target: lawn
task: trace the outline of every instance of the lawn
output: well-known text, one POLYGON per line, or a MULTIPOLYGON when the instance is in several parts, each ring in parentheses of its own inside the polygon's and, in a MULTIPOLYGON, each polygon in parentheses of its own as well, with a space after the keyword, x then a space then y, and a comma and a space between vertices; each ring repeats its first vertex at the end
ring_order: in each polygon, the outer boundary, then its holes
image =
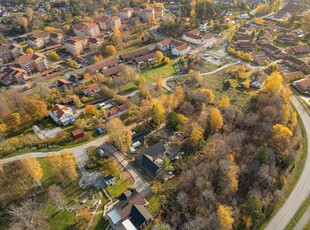
POLYGON ((148 198, 147 197, 148 204, 149 202, 148 209, 153 217, 155 217, 159 214, 161 207, 161 200, 159 196, 160 195, 153 195, 148 198))
POLYGON ((109 224, 108 221, 105 220, 102 216, 102 214, 97 214, 94 218, 92 226, 90 229, 91 230, 102 230, 106 229, 109 224))
POLYGON ((125 191, 131 188, 132 187, 128 180, 124 179, 121 175, 120 179, 118 179, 115 185, 109 186, 108 185, 107 190, 113 198, 117 198, 118 197, 125 191))
POLYGON ((170 63, 166 64, 162 64, 157 67, 153 68, 146 68, 141 71, 141 75, 145 77, 149 82, 156 82, 156 77, 158 76, 162 76, 160 77, 164 78, 168 77, 174 74, 175 72, 174 62, 172 60, 170 63))
MULTIPOLYGON (((75 212, 62 211, 58 211, 58 210, 54 204, 53 204, 48 200, 45 206, 45 210, 48 215, 50 219, 49 220, 50 228, 54 230, 73 229, 72 226, 75 222, 75 212)), ((59 185, 62 189, 63 192, 66 197, 67 204, 77 199, 83 191, 80 187, 79 187, 77 182, 68 185, 62 186, 60 183, 59 185)), ((41 181, 44 188, 45 187, 46 188, 56 183, 55 178, 52 177, 47 164, 47 158, 40 158, 39 161, 42 167, 43 173, 43 177, 41 181)))

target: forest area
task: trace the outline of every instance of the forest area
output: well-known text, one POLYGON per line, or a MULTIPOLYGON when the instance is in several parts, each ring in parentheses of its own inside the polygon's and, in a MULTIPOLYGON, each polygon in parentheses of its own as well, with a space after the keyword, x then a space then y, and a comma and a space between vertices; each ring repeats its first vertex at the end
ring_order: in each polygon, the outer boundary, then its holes
POLYGON ((227 96, 223 96, 218 106, 213 104, 214 95, 211 89, 201 89, 193 94, 187 94, 183 103, 175 112, 187 116, 188 122, 184 124, 184 129, 189 138, 183 143, 183 149, 191 156, 190 160, 181 163, 175 170, 179 176, 176 182, 176 189, 164 190, 161 186, 157 185, 156 191, 165 199, 160 217, 163 221, 163 225, 168 229, 259 229, 266 219, 272 212, 275 204, 283 196, 282 189, 287 183, 289 174, 295 167, 294 162, 301 156, 297 155, 303 150, 302 128, 299 126, 297 114, 290 105, 289 98, 291 94, 289 88, 282 89, 282 76, 277 72, 273 72, 268 78, 262 89, 254 94, 249 102, 247 111, 243 113, 234 107, 227 96))

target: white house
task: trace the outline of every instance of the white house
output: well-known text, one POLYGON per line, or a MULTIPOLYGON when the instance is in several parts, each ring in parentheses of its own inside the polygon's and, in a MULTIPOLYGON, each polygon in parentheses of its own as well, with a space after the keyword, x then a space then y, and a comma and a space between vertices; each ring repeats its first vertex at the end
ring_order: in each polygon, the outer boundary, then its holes
POLYGON ((58 125, 62 125, 65 126, 70 124, 74 124, 75 120, 75 118, 73 110, 71 108, 58 104, 56 104, 51 111, 49 115, 58 125))
POLYGON ((173 55, 178 56, 184 55, 188 53, 190 49, 190 46, 185 43, 184 44, 176 47, 172 48, 172 50, 171 50, 173 55))
POLYGON ((200 35, 200 31, 197 29, 193 30, 192 30, 183 34, 182 39, 186 41, 197 45, 201 45, 210 46, 214 44, 215 40, 214 35, 211 33, 206 34, 204 35, 200 35))
POLYGON ((171 50, 172 54, 176 56, 184 55, 188 53, 191 47, 184 42, 171 38, 168 39, 163 41, 159 43, 157 43, 157 48, 164 52, 170 50, 171 50))

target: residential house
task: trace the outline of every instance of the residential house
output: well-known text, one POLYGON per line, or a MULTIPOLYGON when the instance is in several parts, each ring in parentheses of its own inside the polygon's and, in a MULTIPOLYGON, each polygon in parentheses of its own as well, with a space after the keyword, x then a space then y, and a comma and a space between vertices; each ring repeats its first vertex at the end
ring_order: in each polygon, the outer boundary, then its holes
POLYGON ((172 54, 176 56, 181 56, 187 54, 190 50, 190 46, 185 43, 181 45, 176 47, 172 48, 172 54))
POLYGON ((73 110, 71 108, 58 104, 56 104, 52 109, 49 115, 58 125, 62 125, 65 126, 71 124, 71 125, 74 124, 75 120, 75 118, 73 110))
POLYGON ((243 26, 239 27, 239 28, 236 33, 236 35, 251 35, 253 33, 254 29, 254 27, 250 24, 244 24, 243 26))
POLYGON ((277 47, 270 44, 262 44, 261 47, 261 49, 271 56, 277 58, 281 58, 285 56, 285 52, 282 50, 281 50, 277 47))
POLYGON ((49 69, 49 64, 47 59, 46 56, 40 53, 35 53, 31 54, 25 54, 19 57, 16 61, 21 67, 29 73, 37 72, 41 72, 45 70, 49 69))
POLYGON ((123 67, 122 65, 115 65, 117 66, 113 66, 107 69, 101 71, 101 72, 105 77, 109 77, 116 76, 122 71, 123 67))
POLYGON ((255 51, 251 53, 251 57, 254 58, 264 57, 266 55, 264 51, 255 51))
POLYGON ((107 186, 114 185, 116 182, 116 178, 111 175, 107 175, 109 176, 106 176, 103 178, 106 185, 107 186))
POLYGON ((45 46, 45 43, 43 38, 42 37, 38 37, 34 35, 32 36, 30 36, 27 40, 28 45, 33 48, 35 49, 39 49, 45 46))
POLYGON ((149 177, 154 178, 158 176, 162 169, 162 157, 166 150, 166 148, 164 142, 160 141, 159 142, 153 145, 147 149, 145 150, 138 156, 137 161, 140 166, 146 173, 149 177))
POLYGON ((268 78, 265 76, 257 76, 259 77, 255 77, 251 83, 251 87, 258 89, 260 89, 266 80, 268 78))
POLYGON ((141 48, 143 49, 134 50, 134 51, 119 55, 119 60, 124 63, 126 63, 130 62, 135 58, 142 56, 143 56, 152 52, 149 48, 141 48))
POLYGON ((297 88, 301 91, 305 93, 310 93, 310 78, 307 78, 296 82, 295 84, 297 88))
POLYGON ((304 61, 293 56, 290 56, 283 59, 285 65, 286 65, 292 68, 303 72, 307 74, 310 73, 310 65, 305 62, 304 61))
POLYGON ((8 86, 14 84, 19 84, 25 81, 28 76, 27 71, 23 70, 25 69, 18 68, 11 66, 3 72, 1 73, 0 74, 0 80, 1 84, 8 86))
POLYGON ((104 115, 105 119, 109 120, 115 117, 118 117, 124 114, 128 111, 128 106, 125 104, 111 108, 108 112, 107 111, 104 115))
POLYGON ((255 51, 256 49, 256 47, 254 43, 250 42, 240 42, 236 45, 235 49, 236 51, 251 52, 255 51))
POLYGON ((146 63, 154 62, 152 61, 156 60, 156 58, 155 53, 149 53, 151 54, 147 54, 133 59, 133 62, 138 65, 146 63))
POLYGON ((71 105, 71 106, 75 104, 74 102, 74 98, 70 97, 71 98, 67 98, 63 100, 62 100, 61 104, 66 106, 71 105))
POLYGON ((121 18, 117 16, 115 16, 103 15, 102 17, 97 20, 97 21, 99 25, 101 30, 105 30, 104 31, 113 29, 115 27, 121 28, 121 18))
POLYGON ((155 20, 155 12, 154 8, 148 7, 146 8, 142 10, 141 10, 140 14, 140 18, 145 22, 147 22, 150 17, 154 18, 155 20))
POLYGON ((149 203, 135 190, 128 190, 119 196, 118 201, 111 211, 107 215, 111 224, 114 228, 131 230, 142 229, 151 222, 153 218, 146 208, 149 203))
POLYGON ((62 44, 64 41, 64 35, 60 33, 51 33, 50 36, 50 38, 52 42, 58 44, 62 44))
POLYGON ((0 57, 3 63, 5 64, 15 60, 20 56, 23 54, 23 47, 18 44, 5 44, 0 46, 0 57))
POLYGON ((106 59, 91 66, 92 67, 87 68, 86 72, 90 73, 88 74, 93 74, 104 71, 105 70, 114 66, 118 65, 119 61, 118 58, 114 57, 113 57, 106 59))
POLYGON ((184 42, 171 38, 170 38, 158 43, 157 44, 157 48, 164 52, 170 50, 171 50, 172 54, 176 56, 179 56, 184 55, 188 53, 191 47, 184 42))
POLYGON ((102 37, 98 37, 96 38, 89 38, 88 42, 88 46, 92 51, 96 51, 100 49, 100 47, 101 49, 104 41, 104 38, 102 37))
POLYGON ((286 73, 283 75, 283 79, 287 82, 291 82, 296 80, 301 79, 305 77, 304 73, 301 71, 295 71, 293 72, 286 73))
POLYGON ((216 40, 215 39, 214 35, 211 33, 206 34, 202 35, 200 35, 200 31, 197 29, 186 32, 186 33, 183 34, 182 39, 188 42, 198 45, 210 46, 214 44, 216 40))
POLYGON ((283 35, 278 37, 277 40, 279 43, 286 44, 294 45, 298 42, 298 38, 294 35, 286 34, 283 35))
POLYGON ((57 82, 57 87, 59 91, 64 91, 69 88, 71 87, 72 83, 69 81, 65 79, 58 79, 57 82))
POLYGON ((66 41, 64 46, 65 46, 66 51, 74 55, 76 55, 82 52, 86 47, 88 43, 88 41, 86 37, 80 36, 76 36, 71 38, 66 41))
POLYGON ((272 35, 274 36, 277 33, 278 29, 276 25, 272 23, 267 23, 269 22, 265 23, 264 24, 264 30, 268 32, 272 35))
POLYGON ((240 43, 249 44, 253 44, 253 38, 251 36, 247 35, 235 35, 232 40, 231 45, 235 50, 237 50, 240 43))
POLYGON ((99 30, 99 26, 95 23, 91 22, 93 23, 80 23, 72 26, 73 32, 78 36, 84 36, 95 37, 99 36, 100 32, 99 30))
POLYGON ((268 58, 270 57, 265 56, 261 57, 253 58, 253 63, 257 65, 262 66, 266 64, 264 63, 268 63, 268 64, 272 61, 268 58))
POLYGON ((118 16, 123 19, 130 19, 133 15, 134 11, 133 8, 129 7, 127 7, 122 9, 118 12, 118 16))
POLYGON ((89 87, 83 90, 84 95, 88 96, 92 96, 92 95, 101 91, 100 89, 100 85, 98 84, 90 84, 92 85, 88 86, 89 87))
POLYGON ((285 51, 288 55, 303 55, 308 54, 310 53, 310 49, 308 45, 297 45, 295 46, 286 48, 285 51))
POLYGON ((258 35, 258 41, 260 44, 264 44, 271 43, 273 38, 272 34, 270 34, 267 30, 265 31, 264 31, 258 35))
POLYGON ((298 28, 292 31, 291 34, 297 37, 297 38, 301 38, 305 37, 305 36, 307 33, 307 28, 303 27, 304 28, 298 28))

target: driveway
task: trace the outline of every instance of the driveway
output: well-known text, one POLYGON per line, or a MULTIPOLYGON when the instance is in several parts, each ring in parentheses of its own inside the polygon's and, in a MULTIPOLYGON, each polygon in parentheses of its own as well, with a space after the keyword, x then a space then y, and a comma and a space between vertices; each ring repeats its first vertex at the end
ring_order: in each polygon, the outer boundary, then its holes
POLYGON ((309 146, 310 140, 310 117, 307 111, 304 107, 295 96, 292 96, 291 101, 294 106, 298 112, 301 119, 305 127, 307 138, 308 145, 307 156, 304 169, 299 179, 292 192, 282 207, 272 219, 266 228, 266 230, 283 230, 294 216, 295 214, 306 199, 310 193, 310 144, 309 146))
POLYGON ((130 174, 134 180, 134 184, 133 187, 140 193, 145 197, 146 197, 150 194, 151 190, 151 187, 149 183, 145 180, 143 178, 139 173, 136 168, 129 163, 124 157, 123 155, 116 150, 113 146, 109 144, 106 144, 100 147, 111 153, 117 160, 130 174))

